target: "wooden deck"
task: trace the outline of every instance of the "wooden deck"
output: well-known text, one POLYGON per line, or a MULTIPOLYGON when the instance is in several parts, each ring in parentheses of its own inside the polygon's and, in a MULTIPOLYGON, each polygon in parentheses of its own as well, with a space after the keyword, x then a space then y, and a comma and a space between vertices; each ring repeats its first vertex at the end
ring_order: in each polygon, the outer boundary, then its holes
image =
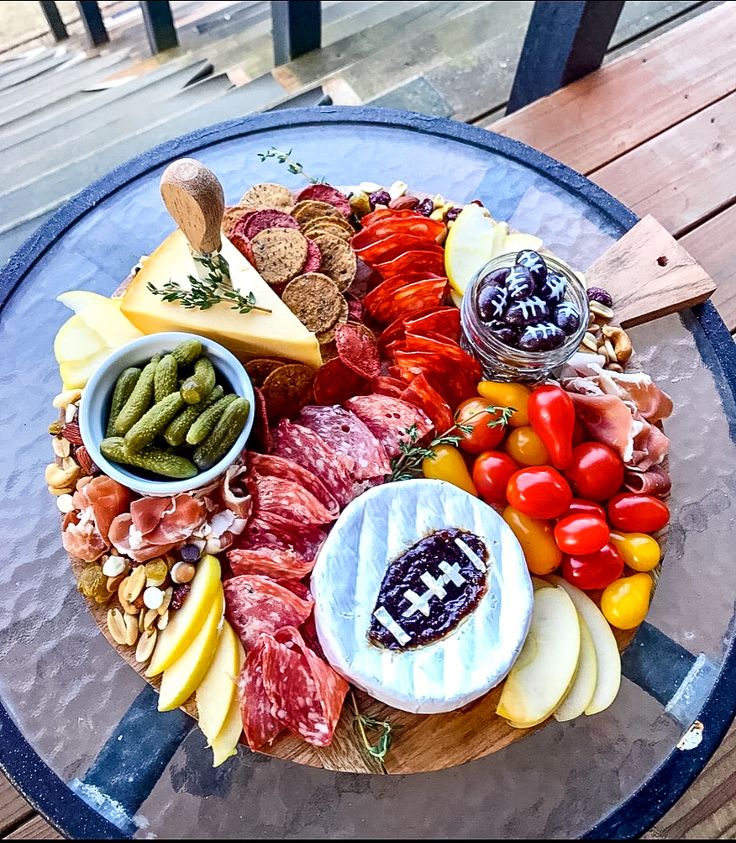
MULTIPOLYGON (((471 88, 456 74, 451 112, 456 116, 534 145, 589 176, 641 215, 651 213, 673 232, 720 285, 714 300, 731 332, 736 328, 736 177, 736 3, 627 3, 627 8, 639 7, 638 26, 621 35, 604 69, 510 117, 500 119, 504 83, 492 87, 486 62, 483 80, 493 92, 481 102, 477 81, 471 88)), ((707 768, 674 808, 648 833, 647 838, 736 838, 736 728, 731 731, 707 768)), ((0 835, 12 839, 55 838, 60 836, 0 777, 0 835)), ((436 60, 430 65, 415 69, 391 91, 396 104, 412 102, 417 110, 430 109, 440 101, 432 94, 442 90, 442 63, 436 60)), ((350 71, 331 66, 329 47, 318 56, 304 57, 285 69, 276 69, 273 76, 300 88, 299 77, 311 62, 311 79, 333 78, 350 86, 350 71)), ((381 99, 388 105, 394 104, 387 93, 379 96, 375 86, 358 93, 358 100, 381 99)), ((476 45, 474 62, 482 63, 482 49, 476 45)))

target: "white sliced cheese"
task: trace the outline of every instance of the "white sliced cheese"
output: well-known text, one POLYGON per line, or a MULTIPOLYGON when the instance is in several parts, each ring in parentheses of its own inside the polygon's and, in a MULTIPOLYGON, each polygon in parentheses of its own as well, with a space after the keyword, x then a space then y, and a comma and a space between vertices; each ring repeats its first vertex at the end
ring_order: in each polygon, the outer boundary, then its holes
MULTIPOLYGON (((505 677, 519 654, 528 631, 533 603, 532 586, 521 547, 509 527, 492 508, 445 481, 420 479, 378 486, 357 498, 342 513, 320 551, 311 579, 317 632, 328 662, 350 681, 379 700, 401 710, 429 714, 454 710, 482 696, 505 677), (389 565, 426 535, 448 528, 464 529, 478 536, 487 546, 487 589, 475 609, 441 640, 412 649, 391 650, 369 643, 368 634, 383 579, 389 565)), ((428 593, 410 595, 411 600, 436 600, 446 584, 459 579, 457 570, 446 562, 430 572, 433 580, 423 579, 428 593)), ((375 618, 401 642, 403 619, 380 609, 375 618)), ((468 557, 477 566, 483 559, 468 557)))

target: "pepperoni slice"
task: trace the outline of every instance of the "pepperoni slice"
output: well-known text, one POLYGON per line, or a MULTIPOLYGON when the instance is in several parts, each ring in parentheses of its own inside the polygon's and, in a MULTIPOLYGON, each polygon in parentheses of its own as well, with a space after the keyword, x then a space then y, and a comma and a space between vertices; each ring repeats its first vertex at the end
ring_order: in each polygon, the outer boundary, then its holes
POLYGON ((424 251, 444 256, 444 251, 441 246, 434 241, 425 237, 420 237, 410 234, 396 233, 377 241, 371 243, 356 251, 357 255, 368 264, 374 264, 391 260, 408 251, 424 251))
POLYGON ((309 406, 302 409, 299 420, 304 426, 310 428, 339 453, 352 459, 354 463, 352 474, 357 481, 386 476, 391 470, 390 462, 383 446, 369 429, 354 413, 339 406, 327 407, 309 406))
POLYGON ((420 373, 413 378, 409 385, 401 394, 401 399, 423 410, 431 421, 436 431, 441 432, 449 430, 454 422, 453 415, 450 407, 439 392, 432 387, 424 374, 420 373))
POLYGON ((312 612, 313 600, 304 600, 285 587, 264 576, 247 574, 227 579, 223 584, 225 599, 225 614, 247 651, 255 646, 260 635, 264 633, 272 633, 285 626, 300 626, 312 612))
POLYGON ((274 432, 274 453, 292 460, 306 468, 322 480, 327 489, 332 493, 342 509, 352 499, 352 473, 354 461, 340 455, 316 433, 302 425, 295 424, 283 418, 274 432))
POLYGON ((405 251, 393 259, 374 264, 373 268, 385 279, 403 275, 407 272, 422 272, 430 274, 441 275, 445 272, 444 257, 444 252, 439 249, 439 253, 413 250, 405 251))
POLYGON ((260 388, 253 386, 255 402, 254 403, 254 421, 250 439, 252 446, 264 453, 270 453, 273 447, 273 442, 267 412, 267 407, 265 398, 260 388))
POLYGON ((373 318, 385 324, 400 320, 407 316, 414 315, 436 308, 441 305, 447 288, 447 280, 440 276, 433 275, 428 277, 421 274, 409 273, 405 275, 385 280, 368 293, 363 300, 364 307, 373 318), (395 302, 400 292, 411 285, 411 291, 426 295, 427 291, 431 290, 435 293, 429 297, 429 304, 424 304, 418 300, 411 305, 399 308, 397 315, 391 315, 396 308, 395 302), (428 286, 432 284, 438 284, 439 288, 428 286), (441 289, 441 295, 437 296, 437 289, 441 289), (422 284, 422 287, 415 287, 414 284, 422 284))
POLYGON ((405 384, 399 379, 387 375, 385 376, 380 376, 371 382, 371 392, 396 398, 400 398, 405 388, 405 384))
POLYGON ((227 557, 234 575, 254 574, 264 576, 280 582, 292 579, 300 579, 309 574, 314 566, 314 559, 307 560, 298 556, 293 550, 273 548, 259 548, 255 549, 237 548, 228 551, 227 557))
POLYGON ((286 728, 272 713, 272 704, 265 690, 263 679, 263 671, 264 635, 247 654, 238 682, 241 715, 246 741, 251 750, 256 751, 270 743, 286 728))
POLYGON ((428 309, 442 305, 446 298, 449 288, 447 279, 442 279, 418 281, 402 286, 378 305, 368 311, 376 320, 385 324, 393 321, 399 318, 409 316, 428 309))
POLYGON ((451 306, 434 309, 422 314, 416 314, 404 320, 405 331, 417 334, 422 334, 428 331, 449 338, 458 344, 460 337, 460 309, 451 306))
POLYGON ((318 526, 328 524, 335 520, 337 513, 331 512, 309 491, 296 481, 275 476, 264 476, 256 473, 250 478, 249 487, 255 500, 255 513, 262 516, 276 515, 288 520, 292 523, 308 526, 318 526))
POLYGON ((335 517, 339 514, 339 507, 334 497, 321 480, 312 472, 292 460, 274 455, 262 455, 251 451, 248 455, 248 462, 252 469, 262 476, 278 477, 298 483, 314 496, 325 508, 329 513, 335 517))
POLYGON ((435 241, 444 230, 444 223, 425 217, 417 212, 409 210, 403 211, 392 211, 392 213, 370 221, 361 231, 352 238, 351 245, 357 251, 374 242, 384 239, 392 234, 400 233, 435 241))
POLYGON ((422 410, 402 400, 383 395, 373 395, 354 397, 345 403, 346 407, 358 416, 383 445, 390 458, 399 456, 401 443, 409 441, 408 430, 416 426, 418 442, 433 429, 431 421, 422 410))
POLYGON ((349 686, 333 669, 308 648, 298 630, 293 627, 286 627, 264 640, 264 650, 262 660, 262 676, 265 692, 288 729, 312 745, 324 747, 330 745, 349 686))

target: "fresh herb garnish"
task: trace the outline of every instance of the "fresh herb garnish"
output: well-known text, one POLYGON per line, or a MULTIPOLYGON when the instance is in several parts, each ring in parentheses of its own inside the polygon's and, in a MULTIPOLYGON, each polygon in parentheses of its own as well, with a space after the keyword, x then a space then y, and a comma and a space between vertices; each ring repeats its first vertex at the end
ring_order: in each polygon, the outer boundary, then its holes
POLYGON ((270 309, 257 306, 254 294, 250 292, 244 295, 234 289, 229 279, 214 260, 207 258, 195 258, 209 273, 204 279, 190 274, 188 280, 190 285, 188 289, 171 280, 164 283, 161 288, 157 288, 152 282, 148 282, 147 289, 167 302, 178 302, 186 309, 195 309, 206 310, 219 303, 225 302, 231 305, 230 309, 245 315, 253 310, 266 313, 272 313, 270 309))
POLYGON ((280 165, 286 164, 289 172, 296 175, 300 175, 312 184, 326 183, 324 178, 316 179, 308 175, 305 171, 302 164, 292 159, 292 150, 285 152, 272 146, 267 152, 262 153, 258 153, 258 158, 262 163, 270 159, 276 159, 280 165))
POLYGON ((353 726, 369 756, 378 760, 382 767, 392 742, 392 724, 388 721, 382 721, 360 712, 353 690, 351 688, 350 696, 354 714, 353 726), (368 732, 379 733, 376 741, 372 744, 368 732))
POLYGON ((448 430, 434 438, 427 447, 418 445, 419 433, 416 425, 412 425, 404 431, 409 441, 401 441, 400 446, 400 454, 391 461, 392 471, 389 478, 391 482, 417 478, 421 473, 421 466, 424 459, 435 459, 434 448, 440 445, 451 445, 457 447, 463 437, 472 433, 471 421, 482 414, 489 414, 495 417, 488 421, 487 426, 491 428, 507 425, 511 416, 516 410, 512 407, 500 407, 489 405, 471 416, 462 423, 455 422, 448 430))

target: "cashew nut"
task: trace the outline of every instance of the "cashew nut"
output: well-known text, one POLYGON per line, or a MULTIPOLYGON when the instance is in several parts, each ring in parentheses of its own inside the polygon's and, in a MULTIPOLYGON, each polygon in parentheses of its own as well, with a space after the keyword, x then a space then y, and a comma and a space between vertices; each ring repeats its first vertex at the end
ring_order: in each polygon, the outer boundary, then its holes
POLYGON ((72 462, 72 465, 58 465, 54 462, 47 465, 45 472, 45 480, 48 486, 54 489, 65 488, 73 488, 79 476, 80 472, 79 466, 72 462))
POLYGON ((619 326, 603 326, 603 332, 604 336, 611 340, 615 353, 617 361, 621 364, 626 364, 629 360, 633 351, 633 347, 630 339, 627 333, 619 326))

